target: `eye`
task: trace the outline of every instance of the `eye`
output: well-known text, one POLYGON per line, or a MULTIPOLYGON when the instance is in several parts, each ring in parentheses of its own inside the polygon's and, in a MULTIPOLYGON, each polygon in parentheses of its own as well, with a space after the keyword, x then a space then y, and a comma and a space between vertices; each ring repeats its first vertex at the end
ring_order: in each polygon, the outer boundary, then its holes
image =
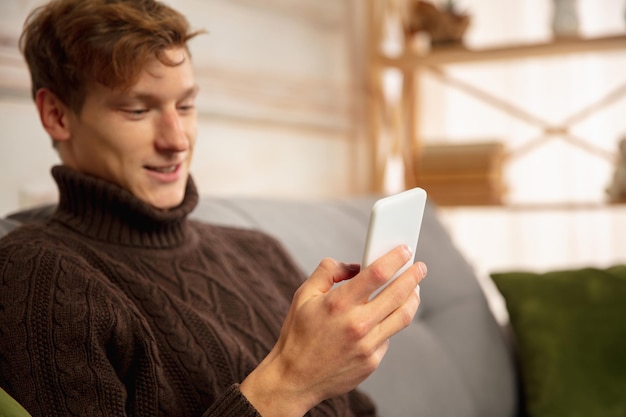
POLYGON ((148 112, 148 110, 146 109, 128 109, 123 111, 131 115, 138 116, 140 116, 148 112))
POLYGON ((139 119, 143 117, 150 110, 143 108, 132 108, 128 109, 122 109, 122 112, 126 114, 129 118, 134 119, 139 119))
POLYGON ((181 103, 181 104, 177 106, 177 108, 179 111, 184 113, 192 111, 195 107, 195 104, 192 102, 184 102, 186 103, 181 103))

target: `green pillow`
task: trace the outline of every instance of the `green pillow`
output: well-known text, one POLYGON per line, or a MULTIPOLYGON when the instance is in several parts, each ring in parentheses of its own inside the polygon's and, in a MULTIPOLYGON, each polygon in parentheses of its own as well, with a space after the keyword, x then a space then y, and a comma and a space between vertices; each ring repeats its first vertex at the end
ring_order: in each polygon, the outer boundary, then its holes
POLYGON ((0 417, 30 417, 31 415, 16 401, 5 391, 0 387, 0 417))
POLYGON ((549 272, 542 274, 523 272, 497 273, 490 275, 505 299, 517 348, 526 409, 529 417, 626 417, 626 264, 604 269, 587 268, 578 270, 549 272))

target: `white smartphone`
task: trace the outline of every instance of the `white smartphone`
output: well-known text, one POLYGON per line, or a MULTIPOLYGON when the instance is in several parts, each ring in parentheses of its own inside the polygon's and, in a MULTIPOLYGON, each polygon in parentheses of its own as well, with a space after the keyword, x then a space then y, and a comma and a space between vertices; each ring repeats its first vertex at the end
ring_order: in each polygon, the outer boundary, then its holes
MULTIPOLYGON (((371 210, 368 231, 363 255, 362 266, 367 267, 374 261, 399 245, 405 244, 410 247, 415 256, 427 197, 427 193, 421 188, 417 187, 377 200, 371 210)), ((415 262, 413 257, 394 275, 390 281, 372 294, 372 299, 403 272, 415 262)))

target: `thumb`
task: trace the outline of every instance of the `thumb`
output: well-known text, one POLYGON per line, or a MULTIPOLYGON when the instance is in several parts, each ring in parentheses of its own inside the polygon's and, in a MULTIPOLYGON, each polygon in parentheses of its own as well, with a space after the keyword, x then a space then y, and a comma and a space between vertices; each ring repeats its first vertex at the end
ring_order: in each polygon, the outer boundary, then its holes
POLYGON ((324 258, 313 272, 303 287, 303 292, 310 296, 316 294, 320 294, 327 293, 332 288, 334 284, 354 277, 360 270, 360 264, 348 264, 337 261, 331 258, 324 258))

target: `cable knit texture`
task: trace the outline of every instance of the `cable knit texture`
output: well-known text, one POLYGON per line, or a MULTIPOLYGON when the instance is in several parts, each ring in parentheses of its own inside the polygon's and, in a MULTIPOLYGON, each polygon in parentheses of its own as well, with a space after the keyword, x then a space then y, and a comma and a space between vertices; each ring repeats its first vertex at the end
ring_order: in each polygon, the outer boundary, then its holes
MULTIPOLYGON (((293 293, 304 277, 276 240, 260 232, 207 225, 186 218, 199 200, 193 182, 190 178, 182 205, 169 211, 156 210, 115 185, 73 171, 65 167, 52 168, 60 193, 59 208, 49 221, 21 226, 0 241, 0 385, 34 416, 240 416, 259 416, 241 393, 238 385, 275 344, 293 293)), ((375 415, 369 399, 356 392, 323 402, 307 414, 311 416, 366 416, 375 415)))

